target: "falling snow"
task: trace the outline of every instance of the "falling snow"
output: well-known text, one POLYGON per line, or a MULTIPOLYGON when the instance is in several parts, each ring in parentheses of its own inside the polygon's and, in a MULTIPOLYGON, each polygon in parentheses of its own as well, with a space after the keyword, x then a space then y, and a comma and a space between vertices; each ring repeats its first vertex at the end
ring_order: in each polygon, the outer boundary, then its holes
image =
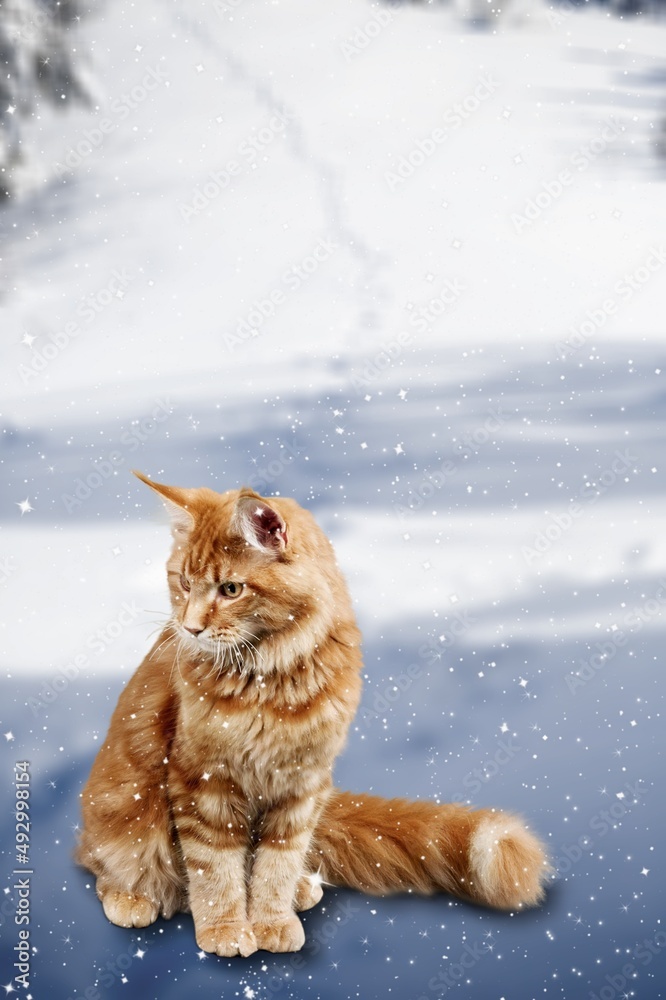
MULTIPOLYGON (((72 23, 57 74, 36 59, 41 81, 62 80, 84 97, 55 117, 45 101, 31 107, 21 89, 36 65, 28 46, 21 72, 1 84, 0 138, 10 144, 14 197, 0 204, 4 513, 1 539, 4 791, 3 988, 7 995, 181 1000, 182 996, 298 1000, 494 1000, 666 998, 663 858, 663 657, 666 596, 663 335, 666 213, 666 25, 648 17, 513 0, 501 15, 469 0, 446 4, 229 0, 200 6, 147 0, 130 8, 105 2, 72 23), (197 949, 189 914, 126 931, 107 923, 90 878, 70 861, 79 822, 79 792, 121 690, 167 617, 167 529, 130 471, 134 466, 164 481, 295 497, 313 512, 335 545, 364 633, 364 696, 334 781, 355 790, 519 811, 550 846, 555 872, 544 907, 518 915, 488 912, 445 897, 374 899, 332 888, 312 873, 324 900, 305 915, 306 944, 301 954, 222 960, 197 949), (10 978, 17 939, 12 768, 21 759, 31 767, 31 987, 27 993, 10 978)), ((16 1, 17 15, 42 6, 16 1)))

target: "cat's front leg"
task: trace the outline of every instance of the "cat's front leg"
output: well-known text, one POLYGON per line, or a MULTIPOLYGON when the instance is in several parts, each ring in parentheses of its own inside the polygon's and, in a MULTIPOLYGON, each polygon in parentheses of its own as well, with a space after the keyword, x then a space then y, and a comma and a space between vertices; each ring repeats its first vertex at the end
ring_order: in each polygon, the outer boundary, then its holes
POLYGON ((188 879, 188 895, 198 945, 204 951, 227 957, 238 955, 249 956, 257 950, 257 943, 247 914, 247 873, 250 855, 250 834, 247 805, 231 781, 206 774, 198 780, 187 779, 175 767, 169 781, 175 819, 188 879))
POLYGON ((301 950, 305 940, 304 928, 294 910, 299 882, 305 872, 307 852, 326 793, 301 798, 295 797, 266 813, 263 819, 260 838, 255 854, 250 882, 249 913, 258 948, 272 952, 288 952, 301 950))

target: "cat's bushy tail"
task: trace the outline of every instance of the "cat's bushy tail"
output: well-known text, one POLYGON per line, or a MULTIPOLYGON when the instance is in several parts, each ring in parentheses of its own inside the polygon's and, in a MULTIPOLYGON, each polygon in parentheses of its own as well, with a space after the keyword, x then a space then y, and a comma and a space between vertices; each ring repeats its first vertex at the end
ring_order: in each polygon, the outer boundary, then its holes
POLYGON ((397 892, 431 893, 444 891, 493 907, 510 910, 537 905, 542 899, 550 871, 544 847, 516 816, 487 809, 471 811, 464 806, 359 795, 334 790, 320 819, 311 848, 310 862, 326 882, 380 895, 397 892))

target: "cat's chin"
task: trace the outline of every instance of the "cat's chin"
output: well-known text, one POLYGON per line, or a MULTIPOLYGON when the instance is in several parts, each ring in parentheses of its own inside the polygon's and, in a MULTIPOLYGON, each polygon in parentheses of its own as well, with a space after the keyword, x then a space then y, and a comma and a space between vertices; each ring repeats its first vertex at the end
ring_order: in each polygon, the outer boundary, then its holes
POLYGON ((205 637, 195 637, 183 630, 182 635, 188 648, 196 653, 209 655, 213 657, 217 654, 219 657, 220 649, 220 643, 205 637))
POLYGON ((186 643, 187 648, 197 656, 197 660, 209 662, 218 668, 219 673, 234 672, 245 674, 249 674, 254 666, 253 658, 247 655, 239 659, 239 641, 221 639, 216 640, 203 636, 193 636, 182 628, 181 634, 186 643))
POLYGON ((219 643, 215 643, 211 640, 204 637, 197 637, 193 636, 184 629, 179 629, 179 634, 183 647, 190 652, 199 656, 215 658, 216 652, 219 657, 219 643))

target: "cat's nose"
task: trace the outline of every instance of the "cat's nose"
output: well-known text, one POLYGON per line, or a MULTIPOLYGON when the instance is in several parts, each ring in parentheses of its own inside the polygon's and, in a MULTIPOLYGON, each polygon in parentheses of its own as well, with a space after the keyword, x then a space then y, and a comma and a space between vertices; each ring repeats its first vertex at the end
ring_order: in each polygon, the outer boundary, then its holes
POLYGON ((185 626, 186 630, 190 633, 195 637, 196 637, 203 632, 203 628, 197 628, 189 627, 185 626))

